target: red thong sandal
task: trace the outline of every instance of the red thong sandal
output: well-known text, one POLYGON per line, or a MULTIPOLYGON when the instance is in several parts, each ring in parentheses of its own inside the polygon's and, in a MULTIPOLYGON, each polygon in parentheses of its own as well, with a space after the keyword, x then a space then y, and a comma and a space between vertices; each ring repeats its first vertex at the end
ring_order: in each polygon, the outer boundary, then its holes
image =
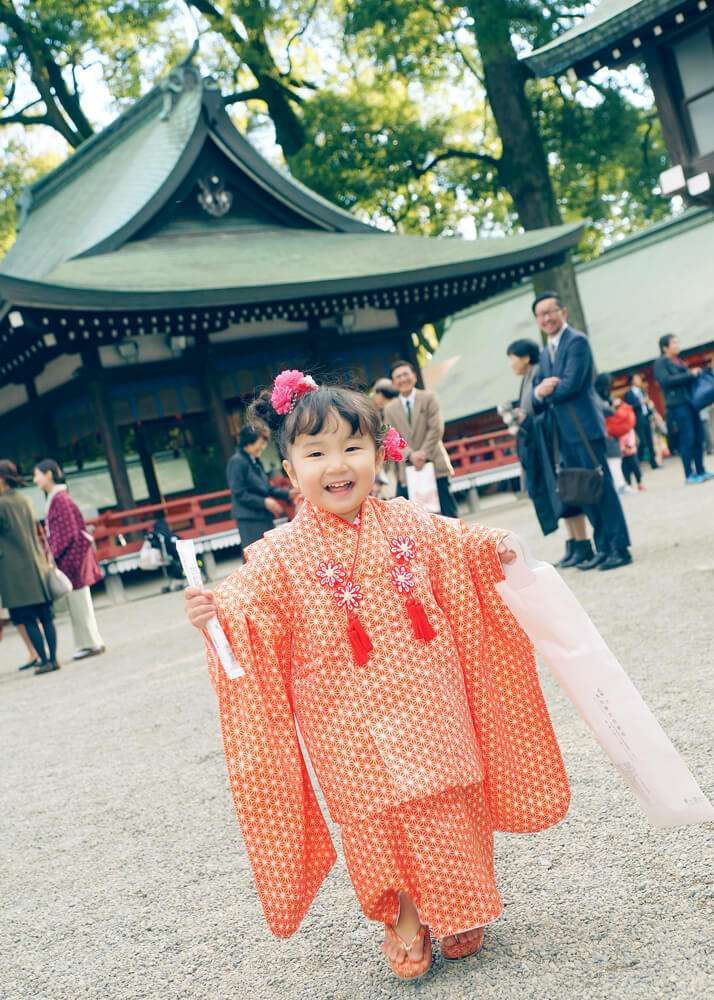
POLYGON ((390 943, 395 944, 403 951, 404 957, 402 961, 394 960, 387 956, 390 967, 395 976, 403 980, 412 980, 424 976, 429 970, 432 964, 432 943, 428 926, 422 925, 419 929, 410 943, 406 944, 398 934, 393 926, 385 925, 385 931, 390 943), (421 936, 423 940, 423 948, 422 957, 418 960, 413 960, 408 957, 410 951, 421 936))
POLYGON ((472 930, 458 934, 450 935, 440 941, 440 949, 442 957, 448 961, 454 961, 477 954, 482 949, 484 938, 484 927, 479 927, 472 930), (467 940, 461 940, 468 936, 467 940))

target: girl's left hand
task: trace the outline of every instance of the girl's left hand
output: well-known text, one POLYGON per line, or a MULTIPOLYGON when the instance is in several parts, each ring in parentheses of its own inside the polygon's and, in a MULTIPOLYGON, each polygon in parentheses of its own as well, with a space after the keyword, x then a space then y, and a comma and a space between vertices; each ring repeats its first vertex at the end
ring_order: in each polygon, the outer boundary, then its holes
POLYGON ((497 553, 502 565, 511 565, 517 558, 517 553, 511 549, 508 548, 504 542, 500 542, 497 548, 497 553))

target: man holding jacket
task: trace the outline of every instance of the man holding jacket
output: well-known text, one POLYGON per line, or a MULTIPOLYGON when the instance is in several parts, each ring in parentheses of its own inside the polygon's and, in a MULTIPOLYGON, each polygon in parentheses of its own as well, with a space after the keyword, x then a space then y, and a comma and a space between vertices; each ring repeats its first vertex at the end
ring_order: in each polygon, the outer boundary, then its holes
POLYGON ((578 565, 579 570, 601 569, 606 570, 615 569, 633 562, 629 551, 630 539, 622 507, 615 488, 607 461, 606 448, 607 433, 603 417, 595 402, 593 385, 594 365, 588 337, 568 325, 568 314, 557 293, 549 291, 537 295, 532 310, 539 328, 548 339, 540 354, 539 373, 535 381, 533 400, 535 412, 550 411, 555 423, 563 468, 601 468, 603 476, 603 492, 599 503, 585 506, 584 510, 592 525, 596 550, 593 558, 578 565))

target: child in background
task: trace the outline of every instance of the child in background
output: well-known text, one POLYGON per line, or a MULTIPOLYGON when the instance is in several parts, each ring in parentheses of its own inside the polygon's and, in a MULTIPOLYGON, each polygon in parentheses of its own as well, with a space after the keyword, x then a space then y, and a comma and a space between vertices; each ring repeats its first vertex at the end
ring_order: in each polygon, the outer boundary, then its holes
POLYGON ((622 457, 622 472, 627 485, 630 486, 632 481, 633 475, 637 482, 637 490, 644 491, 645 487, 642 481, 642 474, 637 452, 638 448, 637 438, 634 429, 631 429, 617 439, 622 457))
POLYGON ((247 563, 212 592, 186 590, 188 619, 202 629, 216 613, 244 675, 229 680, 207 639, 210 676, 216 690, 232 794, 265 916, 273 934, 286 938, 296 930, 337 857, 309 776, 296 733, 296 719, 333 820, 339 825, 348 871, 364 915, 385 925, 384 950, 394 973, 403 980, 425 975, 432 962, 432 933, 447 960, 474 954, 482 947, 484 927, 500 917, 502 906, 493 870, 493 831, 534 832, 561 821, 569 804, 569 784, 536 673, 532 646, 494 587, 504 576, 502 565, 517 558, 502 542, 505 533, 426 513, 405 499, 383 501, 369 495, 384 459, 400 460, 400 436, 385 430, 370 399, 346 388, 318 385, 300 372, 289 371, 253 404, 252 418, 266 422, 275 433, 291 483, 306 498, 296 518, 249 547, 247 563))

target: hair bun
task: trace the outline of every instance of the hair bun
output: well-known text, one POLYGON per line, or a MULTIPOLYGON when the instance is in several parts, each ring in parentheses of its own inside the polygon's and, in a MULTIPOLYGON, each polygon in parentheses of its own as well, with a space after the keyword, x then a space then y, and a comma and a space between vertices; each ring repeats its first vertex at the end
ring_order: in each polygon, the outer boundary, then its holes
POLYGON ((248 422, 251 424, 258 422, 267 426, 271 432, 277 432, 283 423, 285 418, 275 411, 271 401, 271 389, 264 389, 253 401, 249 407, 247 414, 248 422))

